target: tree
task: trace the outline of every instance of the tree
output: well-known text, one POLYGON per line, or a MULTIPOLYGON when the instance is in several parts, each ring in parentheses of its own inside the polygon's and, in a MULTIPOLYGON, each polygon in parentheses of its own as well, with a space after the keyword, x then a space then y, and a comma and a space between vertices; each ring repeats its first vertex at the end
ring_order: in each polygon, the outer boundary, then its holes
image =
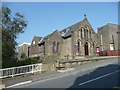
POLYGON ((27 58, 26 54, 24 53, 21 54, 21 59, 24 60, 28 59, 27 58))
MULTIPOLYGON (((2 28, 0 24, 0 70, 2 67, 2 28)), ((1 16, 0 15, 0 17, 1 17, 1 16)))
POLYGON ((27 27, 27 22, 22 14, 18 13, 16 13, 12 18, 11 14, 11 10, 7 7, 2 7, 2 68, 6 68, 14 66, 16 61, 17 61, 15 52, 17 43, 16 40, 19 34, 24 33, 25 27, 27 27))

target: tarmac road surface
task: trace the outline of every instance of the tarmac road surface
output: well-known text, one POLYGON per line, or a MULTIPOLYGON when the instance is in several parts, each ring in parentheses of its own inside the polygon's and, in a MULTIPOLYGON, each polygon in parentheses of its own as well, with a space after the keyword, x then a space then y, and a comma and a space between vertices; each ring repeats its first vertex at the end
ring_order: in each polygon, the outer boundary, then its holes
POLYGON ((120 77, 119 79, 120 75, 120 65, 118 63, 118 58, 116 59, 109 60, 99 61, 94 64, 85 64, 87 65, 83 68, 82 69, 78 67, 77 69, 74 69, 74 73, 70 72, 54 77, 43 80, 32 82, 28 84, 21 85, 13 87, 11 88, 68 88, 66 89, 75 88, 113 88, 120 87, 120 77))

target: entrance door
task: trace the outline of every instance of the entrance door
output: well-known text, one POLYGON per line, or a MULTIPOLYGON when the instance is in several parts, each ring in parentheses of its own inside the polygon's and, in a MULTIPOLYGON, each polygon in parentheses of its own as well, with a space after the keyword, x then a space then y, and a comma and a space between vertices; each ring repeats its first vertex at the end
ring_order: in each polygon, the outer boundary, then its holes
POLYGON ((86 42, 85 45, 85 55, 89 55, 88 48, 88 42, 86 42))

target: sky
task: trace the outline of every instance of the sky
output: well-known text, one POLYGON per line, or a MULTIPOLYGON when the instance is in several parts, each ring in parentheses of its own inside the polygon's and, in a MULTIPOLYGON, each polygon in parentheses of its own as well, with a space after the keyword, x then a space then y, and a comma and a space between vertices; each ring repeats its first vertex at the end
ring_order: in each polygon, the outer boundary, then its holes
POLYGON ((97 31, 97 28, 107 24, 108 23, 118 24, 118 3, 116 2, 5 2, 1 4, 4 6, 6 6, 10 8, 12 12, 12 15, 17 12, 19 12, 24 15, 26 20, 28 21, 28 25, 25 29, 25 33, 19 35, 17 40, 18 44, 20 44, 24 42, 28 42, 31 43, 33 37, 35 36, 39 36, 43 37, 51 33, 56 30, 61 30, 78 22, 84 19, 84 14, 86 14, 86 16, 92 26, 95 31, 97 31))

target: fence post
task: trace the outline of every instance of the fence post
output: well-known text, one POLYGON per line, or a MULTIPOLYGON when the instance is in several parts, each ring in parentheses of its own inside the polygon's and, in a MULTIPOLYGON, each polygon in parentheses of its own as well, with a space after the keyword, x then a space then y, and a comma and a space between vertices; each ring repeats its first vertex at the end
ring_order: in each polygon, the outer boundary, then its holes
POLYGON ((4 77, 3 76, 3 70, 0 70, 0 78, 4 77))
POLYGON ((24 67, 23 66, 20 66, 20 67, 12 67, 12 68, 0 69, 0 78, 5 78, 5 77, 13 77, 17 75, 20 75, 23 74, 23 73, 26 74, 26 73, 32 73, 33 74, 34 72, 37 72, 39 71, 42 72, 42 63, 39 64, 33 64, 33 65, 24 66, 24 67), (8 75, 4 75, 4 72, 8 73, 8 75), (30 67, 30 69, 29 68, 26 68, 26 67, 30 67), (22 72, 21 71, 22 70, 22 72), (25 68, 24 67, 25 67, 25 68), (35 67, 35 68, 34 67, 35 67), (17 68, 17 69, 16 69, 17 68))
POLYGON ((14 69, 13 67, 12 74, 12 78, 14 75, 14 69))
POLYGON ((40 63, 40 72, 42 72, 42 63, 40 63))
POLYGON ((32 75, 33 73, 33 64, 32 66, 32 75))

